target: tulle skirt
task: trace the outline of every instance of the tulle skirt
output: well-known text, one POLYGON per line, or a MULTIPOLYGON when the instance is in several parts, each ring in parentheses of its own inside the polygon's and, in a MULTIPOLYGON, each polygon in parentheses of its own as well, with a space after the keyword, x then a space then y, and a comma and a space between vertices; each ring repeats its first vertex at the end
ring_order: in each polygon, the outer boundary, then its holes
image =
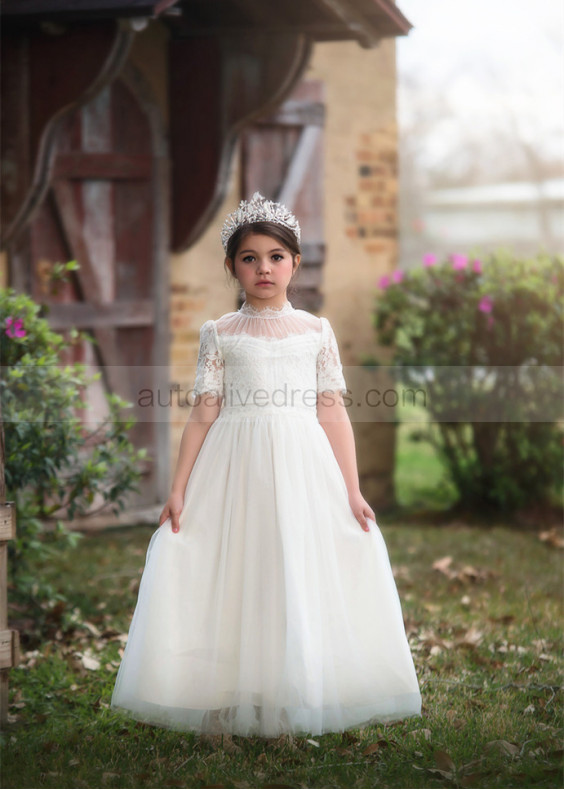
POLYGON ((150 540, 136 605, 110 706, 127 711, 135 719, 178 730, 271 737, 284 733, 317 735, 420 714, 421 698, 385 543, 376 522, 370 521, 370 532, 363 531, 351 511, 344 479, 326 434, 315 415, 308 413, 247 414, 241 409, 224 409, 208 431, 187 484, 178 533, 173 533, 168 519, 154 532, 150 540))

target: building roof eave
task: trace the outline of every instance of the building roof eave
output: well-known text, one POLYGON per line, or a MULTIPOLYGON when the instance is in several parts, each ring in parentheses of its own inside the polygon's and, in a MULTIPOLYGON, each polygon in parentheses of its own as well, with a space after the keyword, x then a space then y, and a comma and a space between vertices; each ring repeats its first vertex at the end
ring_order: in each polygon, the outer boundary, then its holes
POLYGON ((165 18, 172 30, 182 36, 208 35, 240 32, 305 33, 314 41, 345 40, 356 40, 364 47, 375 47, 382 38, 406 35, 412 26, 391 0, 286 0, 283 6, 276 4, 271 6, 255 0, 196 0, 3 0, 2 15, 5 21, 11 20, 20 23, 36 21, 84 21, 123 17, 165 18))

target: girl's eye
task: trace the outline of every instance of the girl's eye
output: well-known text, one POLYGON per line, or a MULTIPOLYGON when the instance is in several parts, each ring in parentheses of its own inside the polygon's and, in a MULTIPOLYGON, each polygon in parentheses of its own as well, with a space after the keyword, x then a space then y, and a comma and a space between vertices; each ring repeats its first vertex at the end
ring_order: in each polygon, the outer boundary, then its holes
POLYGON ((271 257, 276 260, 282 260, 283 258, 283 256, 279 254, 275 254, 271 257))
POLYGON ((243 258, 244 263, 245 262, 249 262, 254 260, 254 256, 250 255, 248 255, 243 258))

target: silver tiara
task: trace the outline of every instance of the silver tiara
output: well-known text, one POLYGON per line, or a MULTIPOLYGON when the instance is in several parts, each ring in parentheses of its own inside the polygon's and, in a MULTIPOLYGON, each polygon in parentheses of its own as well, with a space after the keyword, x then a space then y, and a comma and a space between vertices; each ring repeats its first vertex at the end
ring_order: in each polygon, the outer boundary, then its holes
POLYGON ((268 221, 280 224, 294 232, 299 245, 301 236, 300 226, 296 218, 283 204, 267 200, 257 191, 253 195, 250 201, 242 200, 236 210, 227 216, 221 232, 221 239, 223 247, 226 253, 229 240, 238 227, 255 222, 268 221))

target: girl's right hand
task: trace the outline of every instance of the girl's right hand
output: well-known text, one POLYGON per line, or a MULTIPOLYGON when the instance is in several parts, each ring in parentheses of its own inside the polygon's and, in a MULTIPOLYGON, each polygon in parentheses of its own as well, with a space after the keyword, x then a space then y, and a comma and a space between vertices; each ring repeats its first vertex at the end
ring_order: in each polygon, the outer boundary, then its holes
POLYGON ((174 532, 178 532, 180 527, 179 518, 183 505, 183 498, 181 494, 171 493, 163 509, 159 518, 159 527, 163 524, 166 519, 170 517, 172 530, 174 532))

